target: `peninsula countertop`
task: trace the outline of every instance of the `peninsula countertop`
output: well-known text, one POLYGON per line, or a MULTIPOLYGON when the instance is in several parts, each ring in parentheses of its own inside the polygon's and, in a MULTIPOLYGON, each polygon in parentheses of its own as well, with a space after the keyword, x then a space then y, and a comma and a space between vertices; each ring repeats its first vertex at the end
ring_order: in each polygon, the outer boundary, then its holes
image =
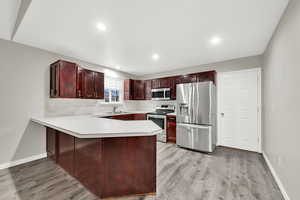
POLYGON ((35 117, 31 119, 32 121, 40 124, 57 130, 71 135, 75 137, 82 138, 98 138, 121 137, 148 136, 158 135, 156 134, 162 129, 150 120, 139 120, 125 121, 112 119, 108 119, 102 118, 95 116, 65 116, 63 117, 35 117))

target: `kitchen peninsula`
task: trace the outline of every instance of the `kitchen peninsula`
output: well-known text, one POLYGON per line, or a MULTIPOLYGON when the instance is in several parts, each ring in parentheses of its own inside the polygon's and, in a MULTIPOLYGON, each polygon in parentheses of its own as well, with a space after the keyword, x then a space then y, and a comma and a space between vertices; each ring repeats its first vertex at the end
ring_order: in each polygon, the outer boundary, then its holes
POLYGON ((41 118, 33 118, 32 121, 47 127, 47 155, 66 171, 80 182, 93 193, 101 198, 118 197, 131 195, 156 193, 156 135, 161 129, 151 121, 139 120, 126 121, 101 118, 93 116, 71 116, 69 117, 41 118))

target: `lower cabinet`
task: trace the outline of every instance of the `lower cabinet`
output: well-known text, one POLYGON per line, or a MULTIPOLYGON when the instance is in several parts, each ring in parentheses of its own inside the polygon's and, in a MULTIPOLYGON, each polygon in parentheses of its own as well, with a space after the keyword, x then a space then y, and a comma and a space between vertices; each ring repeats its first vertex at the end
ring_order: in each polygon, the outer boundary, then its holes
POLYGON ((58 144, 57 146, 58 154, 56 162, 66 171, 70 173, 70 174, 74 176, 74 152, 75 139, 73 136, 57 131, 56 132, 58 139, 58 144))
POLYGON ((176 143, 176 116, 175 116, 169 115, 171 116, 167 116, 167 142, 176 143))
POLYGON ((101 165, 101 140, 99 139, 87 139, 75 138, 74 153, 75 151, 74 170, 74 176, 87 188, 93 193, 96 194, 100 194, 101 192, 100 188, 99 186, 104 184, 101 181, 101 171, 99 166, 101 165))
POLYGON ((134 114, 134 120, 146 120, 147 118, 146 119, 146 114, 134 114))
POLYGON ((109 117, 107 117, 111 119, 124 120, 146 120, 146 114, 140 113, 142 114, 127 114, 117 115, 109 117))
POLYGON ((111 116, 110 119, 123 120, 134 120, 134 115, 132 114, 125 114, 123 115, 124 114, 120 115, 111 116))
POLYGON ((125 137, 103 138, 91 138, 93 139, 78 138, 47 127, 47 146, 48 158, 53 160, 68 173, 75 178, 89 190, 100 198, 121 197, 131 195, 147 194, 156 192, 156 136, 125 137))
POLYGON ((58 140, 56 132, 56 130, 49 128, 47 128, 46 131, 46 139, 47 141, 46 146, 47 156, 56 162, 57 160, 58 151, 57 148, 57 144, 56 146, 58 140))

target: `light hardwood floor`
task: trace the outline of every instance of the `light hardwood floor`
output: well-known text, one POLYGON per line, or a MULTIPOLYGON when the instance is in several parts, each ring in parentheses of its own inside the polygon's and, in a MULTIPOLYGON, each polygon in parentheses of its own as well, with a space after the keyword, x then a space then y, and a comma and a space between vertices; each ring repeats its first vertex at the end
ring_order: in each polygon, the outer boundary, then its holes
MULTIPOLYGON (((247 152, 219 147, 214 154, 205 154, 191 151, 179 148, 172 144, 168 144, 158 143, 157 156, 157 195, 125 198, 118 198, 121 200, 219 200, 284 200, 274 180, 261 155, 254 153, 247 152)), ((46 158, 5 170, 0 170, 0 200, 86 200, 93 200, 98 199, 51 161, 46 158)))

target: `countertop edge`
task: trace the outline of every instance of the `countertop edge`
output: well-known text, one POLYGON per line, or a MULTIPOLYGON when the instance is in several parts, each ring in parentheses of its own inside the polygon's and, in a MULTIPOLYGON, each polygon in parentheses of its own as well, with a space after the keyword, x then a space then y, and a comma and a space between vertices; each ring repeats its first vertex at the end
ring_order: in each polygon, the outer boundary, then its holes
POLYGON ((132 132, 122 133, 106 133, 88 134, 84 134, 78 133, 65 129, 61 128, 37 119, 33 118, 31 118, 31 121, 42 125, 68 134, 78 138, 104 138, 123 137, 136 137, 141 136, 139 137, 146 136, 154 136, 158 134, 161 130, 154 131, 145 133, 141 132, 137 133, 132 132))

